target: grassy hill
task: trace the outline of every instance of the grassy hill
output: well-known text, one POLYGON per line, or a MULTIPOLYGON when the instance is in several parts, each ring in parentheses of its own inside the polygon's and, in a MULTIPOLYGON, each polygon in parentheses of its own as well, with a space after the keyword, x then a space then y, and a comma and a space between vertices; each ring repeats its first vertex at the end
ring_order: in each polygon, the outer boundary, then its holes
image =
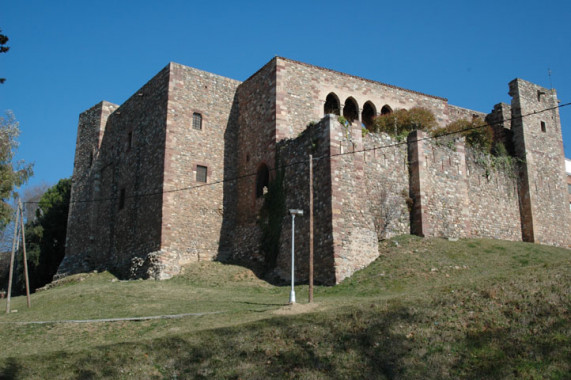
POLYGON ((12 307, 18 313, 0 314, 0 378, 210 378, 256 379, 279 378, 479 378, 571 378, 571 251, 526 243, 491 240, 461 240, 456 242, 403 236, 380 244, 380 258, 338 286, 315 288, 315 304, 307 305, 307 286, 296 286, 298 305, 288 306, 289 287, 275 287, 260 280, 245 268, 217 263, 200 263, 189 268, 182 276, 166 281, 119 281, 108 273, 74 275, 53 288, 33 294, 31 310, 25 307, 25 297, 13 298, 12 307), (35 324, 21 322, 143 317, 178 314, 177 318, 104 322, 58 322, 35 324))

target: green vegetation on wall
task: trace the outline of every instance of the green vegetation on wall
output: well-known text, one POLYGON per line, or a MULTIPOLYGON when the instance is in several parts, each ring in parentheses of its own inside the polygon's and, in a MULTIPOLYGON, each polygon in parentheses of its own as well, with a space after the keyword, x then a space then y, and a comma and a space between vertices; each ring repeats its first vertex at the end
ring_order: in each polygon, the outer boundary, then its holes
POLYGON ((371 132, 383 132, 398 138, 406 138, 411 131, 418 130, 426 130, 430 131, 436 127, 436 119, 434 115, 430 110, 420 107, 414 107, 409 110, 403 109, 399 109, 388 114, 378 116, 371 127, 371 132))

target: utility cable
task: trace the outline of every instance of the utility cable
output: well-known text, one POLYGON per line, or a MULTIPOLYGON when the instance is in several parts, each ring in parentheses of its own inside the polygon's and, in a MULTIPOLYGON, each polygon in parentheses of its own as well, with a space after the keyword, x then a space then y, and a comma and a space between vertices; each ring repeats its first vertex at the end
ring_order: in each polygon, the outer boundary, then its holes
MULTIPOLYGON (((403 141, 385 145, 333 154, 328 154, 313 158, 314 161, 346 155, 355 154, 391 148, 420 141, 430 140, 434 140, 452 135, 461 134, 466 132, 517 120, 527 117, 562 108, 571 105, 570 102, 536 111, 514 117, 507 118, 490 124, 485 124, 469 127, 454 131, 443 133, 436 136, 429 136, 411 141, 403 141)), ((226 179, 222 179, 202 184, 185 187, 180 188, 125 196, 125 199, 149 197, 178 192, 195 190, 203 187, 212 186, 228 182, 236 181, 255 176, 257 173, 246 174, 226 179)), ((112 201, 118 201, 120 197, 111 197, 107 198, 103 198, 80 200, 71 200, 69 204, 76 203, 88 203, 112 201)), ((298 165, 307 165, 307 160, 295 161, 285 165, 280 165, 279 168, 270 168, 269 171, 275 171, 298 165)), ((39 201, 27 201, 22 204, 39 204, 39 201)))

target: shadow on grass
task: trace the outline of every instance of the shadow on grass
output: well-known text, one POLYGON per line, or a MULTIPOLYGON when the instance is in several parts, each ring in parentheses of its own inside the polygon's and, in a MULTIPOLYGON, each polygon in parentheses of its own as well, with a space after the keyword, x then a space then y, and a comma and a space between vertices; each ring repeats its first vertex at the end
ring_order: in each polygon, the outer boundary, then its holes
POLYGON ((12 379, 17 379, 19 374, 21 370, 21 366, 15 358, 8 358, 6 361, 6 365, 1 368, 0 369, 0 379, 7 379, 5 380, 12 379))
POLYGON ((395 378, 402 372, 405 364, 402 359, 410 352, 410 346, 403 335, 393 332, 393 325, 410 317, 404 307, 381 315, 372 324, 370 316, 360 310, 346 311, 333 318, 321 314, 301 315, 268 319, 237 328, 226 328, 200 332, 196 334, 172 337, 137 343, 129 343, 105 346, 71 354, 62 362, 60 354, 50 354, 37 359, 25 358, 9 361, 1 374, 13 374, 12 378, 18 378, 20 371, 24 366, 23 378, 39 376, 55 377, 100 378, 135 377, 148 378, 180 377, 205 378, 272 378, 325 376, 329 378, 395 378))

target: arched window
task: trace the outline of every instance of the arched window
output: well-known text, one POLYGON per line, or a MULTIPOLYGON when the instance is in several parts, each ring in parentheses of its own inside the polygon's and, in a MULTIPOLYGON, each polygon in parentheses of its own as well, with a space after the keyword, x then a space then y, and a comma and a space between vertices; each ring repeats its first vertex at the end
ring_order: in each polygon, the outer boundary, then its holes
POLYGON ((263 197, 264 193, 264 188, 267 188, 269 184, 269 170, 266 164, 261 164, 258 169, 257 171, 256 182, 256 198, 260 198, 263 197))
POLYGON ((381 110, 381 115, 386 115, 392 113, 393 111, 391 107, 387 105, 384 105, 381 110))
POLYGON ((372 102, 368 101, 364 104, 361 119, 363 123, 367 129, 371 129, 371 127, 373 124, 374 118, 376 115, 376 111, 375 107, 372 102))
POLYGON ((355 120, 358 120, 358 108, 359 110, 357 103, 355 99, 351 97, 350 97, 346 99, 345 104, 343 110, 343 115, 347 121, 352 122, 355 120))
POLYGON ((329 93, 331 94, 327 95, 324 107, 324 113, 325 115, 330 114, 340 115, 340 103, 338 97, 333 93, 329 93))

